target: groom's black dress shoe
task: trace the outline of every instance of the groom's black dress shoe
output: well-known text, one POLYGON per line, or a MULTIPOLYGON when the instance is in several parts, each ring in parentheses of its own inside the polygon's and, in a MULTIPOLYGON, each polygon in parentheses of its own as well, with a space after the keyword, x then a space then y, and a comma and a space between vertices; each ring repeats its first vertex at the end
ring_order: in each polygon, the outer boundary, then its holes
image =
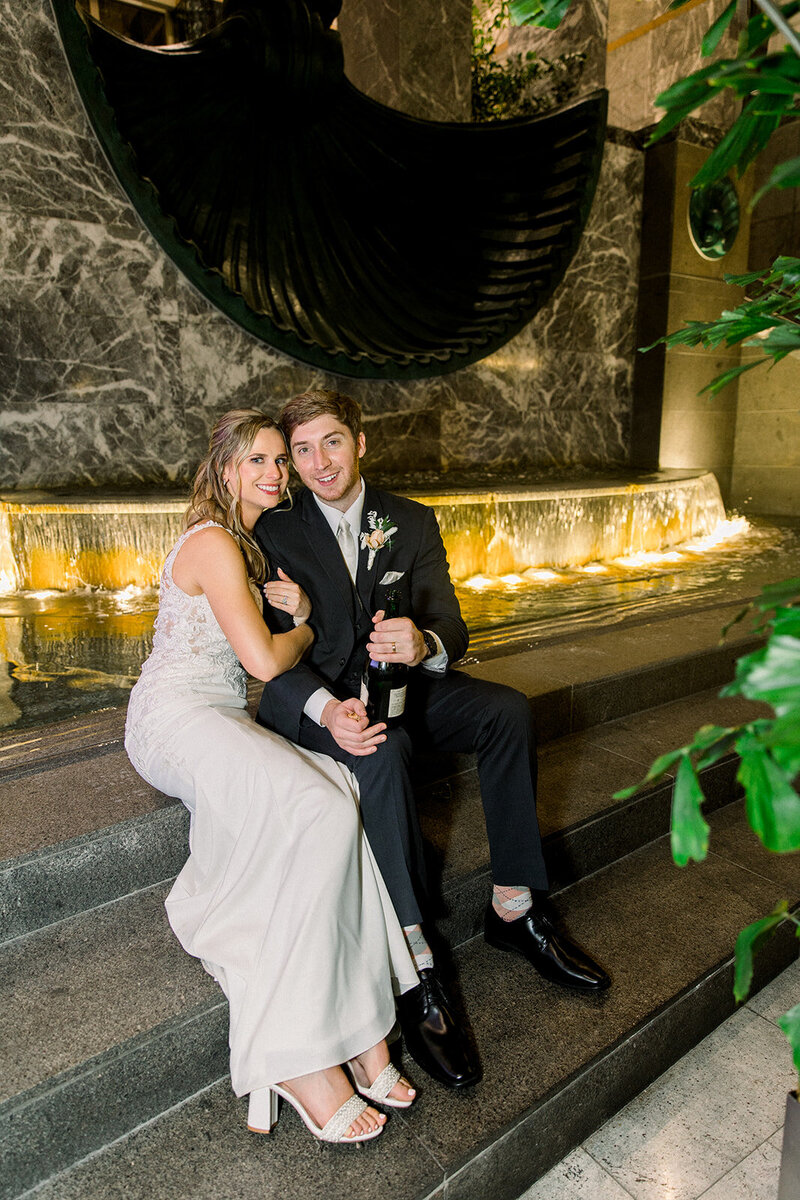
POLYGON ((479 1064, 464 1034, 455 1020, 450 1003, 434 970, 424 969, 419 972, 420 982, 417 987, 403 994, 398 1001, 399 1018, 407 1050, 419 1066, 440 1083, 457 1089, 476 1083, 482 1077, 479 1064))
POLYGON ((491 945, 499 949, 517 953, 525 957, 543 977, 558 984, 583 990, 600 991, 610 987, 610 978, 602 968, 555 928, 546 916, 532 908, 523 916, 509 922, 504 921, 498 916, 490 902, 485 918, 485 939, 491 945))

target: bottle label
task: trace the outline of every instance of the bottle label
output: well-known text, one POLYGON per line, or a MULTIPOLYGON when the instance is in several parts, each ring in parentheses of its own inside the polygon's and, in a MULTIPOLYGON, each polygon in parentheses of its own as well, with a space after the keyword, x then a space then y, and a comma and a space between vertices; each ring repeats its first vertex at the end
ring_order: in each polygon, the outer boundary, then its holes
POLYGON ((406 689, 405 684, 402 688, 392 689, 390 693, 389 704, 387 716, 391 718, 402 715, 405 709, 406 689))
POLYGON ((367 707, 369 696, 369 691, 366 673, 361 680, 360 699, 364 706, 367 707))

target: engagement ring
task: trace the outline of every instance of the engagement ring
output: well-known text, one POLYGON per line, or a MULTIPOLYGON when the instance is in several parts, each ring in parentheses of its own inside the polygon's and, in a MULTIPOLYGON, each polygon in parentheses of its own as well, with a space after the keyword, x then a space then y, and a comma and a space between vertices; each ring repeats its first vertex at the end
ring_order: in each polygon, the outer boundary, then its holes
POLYGON ((282 602, 284 605, 288 603, 288 596, 284 596, 282 602))

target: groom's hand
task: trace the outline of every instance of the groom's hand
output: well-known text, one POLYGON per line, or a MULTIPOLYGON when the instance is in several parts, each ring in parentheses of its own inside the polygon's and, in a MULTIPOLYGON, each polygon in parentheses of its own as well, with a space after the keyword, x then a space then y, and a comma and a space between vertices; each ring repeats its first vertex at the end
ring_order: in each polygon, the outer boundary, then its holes
POLYGON ((338 745, 347 752, 357 756, 363 756, 374 753, 380 744, 386 740, 385 733, 386 725, 382 723, 370 726, 365 707, 360 700, 353 698, 339 702, 332 698, 326 705, 321 714, 321 723, 329 732, 338 745))
POLYGON ((410 618, 400 617, 384 620, 384 610, 379 610, 372 619, 374 627, 367 645, 367 650, 371 658, 376 661, 405 663, 412 668, 424 660, 427 654, 427 648, 423 635, 410 618))

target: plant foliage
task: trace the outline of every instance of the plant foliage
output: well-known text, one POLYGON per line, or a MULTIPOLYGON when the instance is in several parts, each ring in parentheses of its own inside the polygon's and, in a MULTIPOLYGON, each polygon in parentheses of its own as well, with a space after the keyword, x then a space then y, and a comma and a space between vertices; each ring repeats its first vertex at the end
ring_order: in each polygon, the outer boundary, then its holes
MULTIPOLYGON (((690 743, 657 758, 643 781, 616 794, 616 799, 627 799, 641 788, 675 776, 671 825, 672 854, 677 864, 684 867, 690 860, 703 861, 708 851, 709 828, 701 811, 705 800, 699 773, 733 750, 740 757, 737 777, 744 790, 747 818, 751 828, 767 849, 780 854, 800 850, 800 796, 795 785, 800 773, 800 577, 768 586, 724 631, 753 611, 756 615, 755 629, 768 635, 764 647, 738 659, 734 681, 722 690, 723 697, 737 695, 769 705, 774 713, 730 728, 707 725, 701 728, 690 743)), ((752 982, 754 953, 787 921, 793 923, 800 938, 800 923, 783 900, 768 916, 758 919, 739 934, 735 950, 734 993, 738 1003, 746 999, 752 982)), ((795 1063, 800 1073, 800 1004, 779 1020, 792 1045, 795 1063)))
MULTIPOLYGON (((642 783, 615 794, 620 800, 675 773, 671 830, 672 854, 679 866, 706 858, 710 831, 702 812, 704 798, 699 772, 734 750, 741 758, 737 777, 745 790, 747 819, 766 848, 782 854, 800 850, 800 797, 795 783, 800 775, 800 577, 766 587, 731 625, 755 609, 757 629, 768 635, 764 648, 739 660, 734 681, 720 694, 739 695, 771 705, 774 714, 731 728, 703 726, 692 742, 655 760, 642 783)), ((800 11, 800 0, 772 6, 788 44, 776 53, 767 46, 777 28, 766 11, 755 12, 739 35, 736 57, 715 62, 676 82, 655 99, 667 111, 649 141, 654 143, 700 107, 728 88, 742 103, 740 114, 690 184, 696 187, 716 182, 734 169, 741 176, 784 119, 800 112, 800 41, 787 22, 800 11)), ((742 373, 771 358, 774 364, 800 346, 800 258, 778 257, 770 268, 742 276, 725 276, 728 283, 749 289, 749 299, 712 322, 688 322, 684 329, 659 340, 667 344, 714 347, 740 343, 761 348, 764 357, 734 368, 717 377, 706 389, 714 393, 742 373)), ((754 954, 784 922, 791 922, 800 938, 800 922, 783 900, 772 912, 741 931, 735 947, 734 995, 738 1003, 747 998, 752 981, 754 954)), ((555 27, 568 5, 557 0, 512 0, 511 11, 517 22, 555 27)), ((800 187, 800 157, 778 164, 751 202, 752 208, 770 188, 800 187)), ((731 0, 706 33, 700 46, 703 57, 711 57, 735 19, 738 0, 731 0)), ((795 1068, 800 1076, 800 1003, 777 1020, 792 1047, 795 1068)), ((673 10, 689 0, 673 0, 673 10)))
MULTIPOLYGON (((739 34, 736 58, 721 59, 680 80, 658 96, 655 103, 667 110, 647 144, 657 141, 698 108, 727 89, 743 102, 738 117, 691 181, 691 185, 698 188, 715 182, 734 170, 741 176, 786 117, 800 112, 800 62, 794 42, 770 53, 768 44, 776 29, 766 13, 758 11, 739 34)), ((748 287, 748 299, 711 322, 688 321, 684 328, 658 340, 668 346, 685 345, 713 348, 723 343, 758 348, 762 355, 719 374, 702 391, 714 395, 745 372, 770 361, 772 365, 800 347, 800 259, 780 256, 769 268, 747 277, 725 276, 727 283, 748 287)), ((772 188, 800 187, 800 157, 779 164, 751 202, 751 208, 772 188)), ((735 16, 738 0, 732 0, 707 32, 700 47, 705 58, 714 52, 735 16)), ((800 0, 791 0, 775 8, 786 22, 800 11, 800 0)), ((681 7, 688 0, 675 0, 671 8, 681 7)))
MULTIPOLYGON (((761 365, 770 359, 776 363, 793 351, 800 351, 800 258, 779 257, 767 271, 738 275, 724 275, 725 281, 735 286, 748 288, 748 298, 735 308, 723 311, 719 317, 710 321, 687 321, 683 328, 661 338, 653 346, 662 342, 669 346, 702 346, 707 349, 738 344, 758 348, 763 356, 732 368, 715 377, 700 391, 714 395, 740 374, 761 365)), ((643 353, 653 347, 642 347, 643 353)))
MULTIPOLYGON (((472 10, 472 56, 471 71, 473 120, 492 121, 543 113, 566 101, 574 94, 585 56, 582 52, 568 52, 546 59, 531 52, 509 56, 505 61, 500 61, 495 52, 496 34, 511 23, 511 9, 515 6, 508 0, 500 0, 499 5, 474 4, 472 10)), ((568 7, 571 0, 542 0, 544 16, 555 20, 554 10, 568 7)), ((539 0, 530 0, 537 5, 539 0)))

